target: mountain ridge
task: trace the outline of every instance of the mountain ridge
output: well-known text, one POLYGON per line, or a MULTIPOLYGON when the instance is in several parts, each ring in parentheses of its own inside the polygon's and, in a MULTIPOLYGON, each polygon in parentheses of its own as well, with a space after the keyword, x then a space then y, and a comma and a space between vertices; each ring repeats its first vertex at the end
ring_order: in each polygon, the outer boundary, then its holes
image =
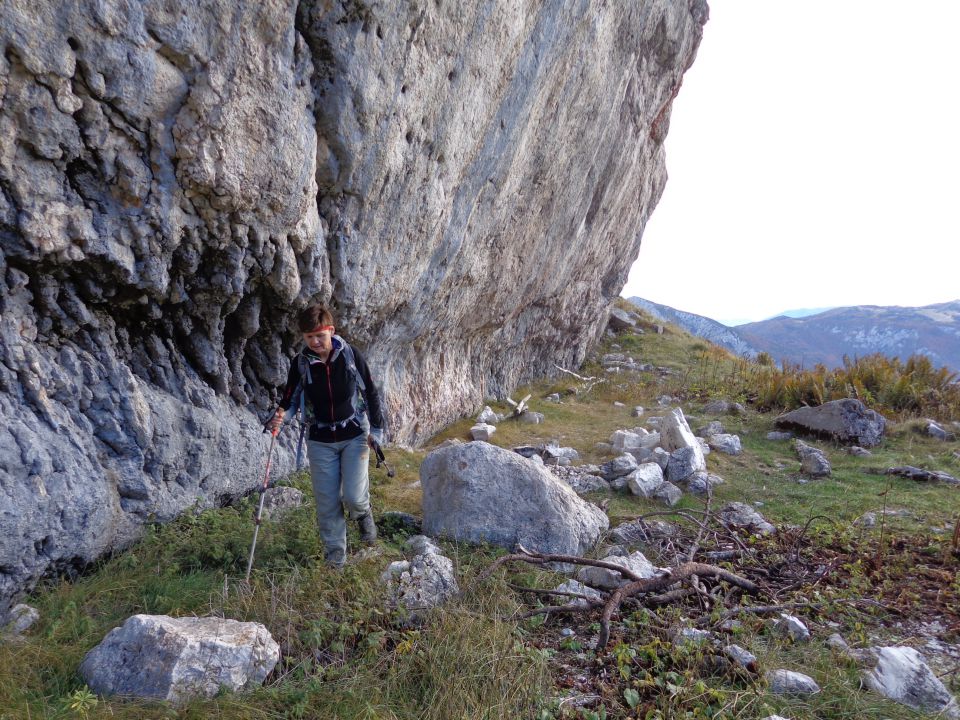
POLYGON ((842 366, 845 356, 854 357, 878 353, 905 360, 912 354, 924 354, 936 365, 948 367, 951 371, 960 371, 960 300, 915 307, 865 305, 831 308, 815 314, 795 318, 784 314, 731 328, 709 318, 632 296, 630 302, 658 318, 678 325, 693 334, 722 346, 740 355, 753 357, 759 352, 767 352, 777 361, 785 361, 806 366, 819 363, 832 367, 842 366), (740 348, 748 348, 754 351, 752 355, 740 348))

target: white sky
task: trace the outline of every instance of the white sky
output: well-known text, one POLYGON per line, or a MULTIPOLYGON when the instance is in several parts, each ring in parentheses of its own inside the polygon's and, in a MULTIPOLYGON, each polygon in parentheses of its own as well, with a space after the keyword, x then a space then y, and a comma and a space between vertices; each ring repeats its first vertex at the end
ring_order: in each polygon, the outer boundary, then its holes
POLYGON ((760 320, 787 309, 851 305, 921 305, 960 299, 960 0, 713 0, 701 47, 674 104, 666 148, 669 181, 645 231, 640 254, 623 292, 724 321, 760 320))

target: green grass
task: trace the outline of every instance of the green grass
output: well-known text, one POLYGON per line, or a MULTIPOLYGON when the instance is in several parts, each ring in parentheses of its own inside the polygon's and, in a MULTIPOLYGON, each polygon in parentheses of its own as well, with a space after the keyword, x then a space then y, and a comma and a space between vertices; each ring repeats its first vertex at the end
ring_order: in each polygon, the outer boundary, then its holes
MULTIPOLYGON (((762 619, 747 619, 741 640, 759 656, 764 667, 806 668, 825 690, 813 699, 785 701, 768 695, 761 680, 704 672, 702 659, 671 648, 661 628, 681 610, 667 607, 654 614, 624 612, 611 651, 597 656, 579 641, 559 642, 558 627, 597 618, 510 621, 526 599, 504 583, 551 588, 561 578, 525 567, 511 569, 434 613, 420 630, 405 629, 400 616, 386 609, 378 576, 388 562, 401 557, 402 532, 384 538, 382 555, 352 562, 341 574, 322 566, 311 503, 261 530, 252 586, 241 583, 253 528, 253 497, 226 508, 187 515, 166 526, 149 528, 141 543, 74 578, 47 581, 27 600, 41 611, 41 620, 23 643, 0 645, 0 718, 437 718, 599 718, 601 709, 574 711, 556 699, 568 690, 555 686, 570 663, 599 679, 606 717, 762 717, 777 712, 791 718, 908 718, 914 713, 859 689, 856 669, 824 648, 821 637, 800 648, 770 636, 762 619), (76 671, 85 653, 132 614, 219 615, 264 623, 282 647, 283 659, 264 687, 246 694, 228 694, 175 710, 164 704, 113 698, 90 700, 76 671)), ((743 456, 708 455, 708 469, 727 480, 714 491, 714 509, 729 501, 763 502, 760 512, 777 525, 811 525, 808 536, 835 552, 860 551, 864 562, 846 562, 839 586, 822 589, 826 598, 877 592, 891 598, 915 571, 895 549, 903 537, 920 553, 947 554, 949 531, 960 507, 960 489, 876 474, 874 469, 907 463, 960 475, 957 443, 944 444, 919 433, 911 422, 895 424, 871 457, 852 457, 830 443, 813 442, 827 453, 834 467, 832 478, 800 483, 799 462, 790 443, 765 440, 774 416, 749 410, 744 416, 713 418, 700 413, 709 398, 746 400, 750 380, 762 372, 670 326, 657 335, 648 321, 645 334, 608 339, 598 353, 623 352, 670 373, 609 374, 590 362, 579 373, 604 379, 586 393, 569 393, 582 384, 568 375, 516 390, 515 400, 530 392, 532 408, 546 415, 540 426, 509 420, 500 423, 492 441, 504 447, 551 442, 576 447, 585 462, 605 462, 611 455, 595 448, 618 429, 634 427, 660 412, 655 399, 664 394, 679 396, 694 429, 715 418, 743 441, 743 456), (851 525, 864 511, 903 510, 867 530, 851 525), (635 404, 648 408, 643 419, 630 417, 635 404), (561 405, 542 401, 551 392, 561 393, 561 405)), ((392 479, 371 467, 372 500, 377 515, 388 509, 420 513, 419 465, 429 449, 410 451, 388 448, 388 459, 398 475, 392 479)), ((501 551, 443 542, 465 588, 501 551)), ((664 507, 630 495, 602 495, 613 525, 664 507)), ((848 640, 868 630, 882 632, 881 616, 833 609, 848 640)), ((960 597, 960 574, 955 560, 928 570, 943 575, 946 597, 960 597)), ((430 447, 452 437, 466 440, 473 418, 464 418, 437 434, 430 447)), ((310 495, 309 481, 302 473, 286 480, 310 495)), ((703 500, 686 496, 677 509, 703 509, 703 500)), ((507 403, 490 403, 501 414, 511 411, 507 403)), ((921 602, 900 592, 901 602, 921 602)))

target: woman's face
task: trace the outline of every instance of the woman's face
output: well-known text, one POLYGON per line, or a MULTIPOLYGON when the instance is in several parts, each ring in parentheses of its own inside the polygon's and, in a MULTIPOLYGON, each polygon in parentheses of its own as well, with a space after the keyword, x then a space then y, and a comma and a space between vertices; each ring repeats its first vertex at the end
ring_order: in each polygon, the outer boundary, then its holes
POLYGON ((333 348, 332 342, 332 338, 335 332, 335 327, 331 325, 317 327, 309 332, 303 333, 303 338, 306 345, 310 350, 322 357, 329 355, 333 348))

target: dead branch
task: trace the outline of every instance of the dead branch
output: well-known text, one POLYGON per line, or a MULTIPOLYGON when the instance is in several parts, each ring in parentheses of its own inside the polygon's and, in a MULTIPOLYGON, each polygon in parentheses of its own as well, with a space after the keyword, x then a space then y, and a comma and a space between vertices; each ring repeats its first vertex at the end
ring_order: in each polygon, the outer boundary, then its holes
POLYGON ((701 563, 689 562, 671 570, 669 574, 634 581, 619 588, 608 599, 601 617, 601 628, 596 647, 598 651, 604 649, 609 641, 610 629, 610 620, 625 599, 635 595, 663 589, 696 575, 698 578, 711 577, 731 583, 750 593, 757 594, 760 589, 755 583, 718 567, 701 563))
POLYGON ((570 375, 582 382, 589 382, 599 380, 599 378, 593 376, 587 377, 582 376, 576 373, 569 370, 563 368, 558 365, 554 364, 554 367, 562 372, 570 375))

